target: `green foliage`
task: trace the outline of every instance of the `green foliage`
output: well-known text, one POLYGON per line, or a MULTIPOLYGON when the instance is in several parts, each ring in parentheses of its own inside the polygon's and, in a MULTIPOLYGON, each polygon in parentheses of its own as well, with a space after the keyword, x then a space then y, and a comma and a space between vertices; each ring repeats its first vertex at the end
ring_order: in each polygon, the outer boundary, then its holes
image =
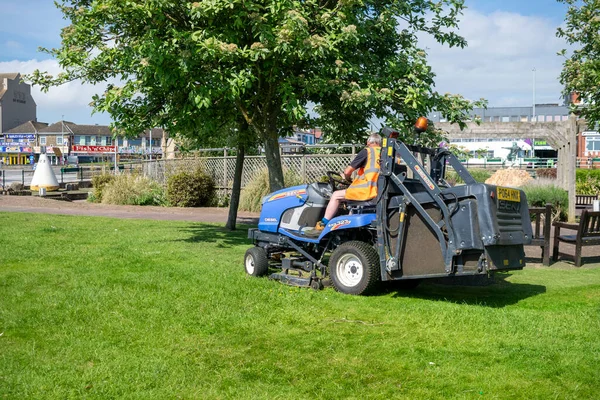
POLYGON ((534 207, 543 207, 548 203, 552 204, 554 211, 554 219, 563 220, 567 220, 568 204, 568 192, 552 184, 542 183, 540 184, 534 181, 521 187, 527 197, 528 205, 534 207))
POLYGON ((100 175, 94 175, 92 178, 92 183, 93 189, 92 196, 88 196, 88 201, 92 202, 101 203, 103 196, 103 191, 106 185, 113 181, 115 179, 115 175, 111 174, 102 174, 100 175))
MULTIPOLYGON (((492 170, 477 168, 469 168, 468 171, 478 183, 483 183, 492 176, 493 172, 492 170)), ((464 182, 460 176, 453 170, 448 170, 446 174, 446 181, 452 185, 459 184, 464 182)))
POLYGON ((595 195, 600 195, 600 170, 576 169, 576 194, 595 195))
POLYGON ((167 198, 170 205, 180 207, 203 207, 210 206, 215 196, 215 185, 214 180, 200 169, 198 169, 192 173, 186 172, 178 173, 169 177, 167 183, 167 198))
POLYGON ((481 106, 459 96, 434 91, 434 74, 427 62, 427 52, 418 47, 419 37, 425 34, 450 47, 466 47, 466 41, 457 32, 459 18, 464 8, 464 0, 421 1, 403 0, 389 2, 365 1, 304 2, 273 0, 230 1, 226 0, 191 2, 164 1, 62 0, 57 3, 69 25, 63 29, 61 47, 44 50, 56 58, 64 71, 55 77, 38 70, 25 78, 45 89, 77 79, 97 86, 116 81, 92 99, 93 110, 109 113, 119 131, 132 136, 151 126, 163 127, 175 136, 212 139, 218 134, 236 136, 223 127, 246 121, 250 133, 265 144, 270 173, 277 175, 277 184, 282 184, 283 174, 277 151, 277 138, 294 126, 321 126, 325 133, 343 142, 364 138, 364 132, 373 116, 385 119, 388 125, 408 128, 418 117, 436 109, 449 121, 463 124, 474 105, 481 106), (314 104, 318 114, 309 112, 314 104))
MULTIPOLYGON (((346 296, 328 288, 321 291, 286 286, 274 281, 244 276, 242 260, 250 245, 246 231, 230 232, 217 225, 178 221, 124 220, 94 217, 0 212, 0 235, 5 251, 0 252, 0 372, 0 399, 262 399, 554 399, 597 399, 600 377, 598 373, 600 273, 597 263, 578 269, 559 262, 548 268, 530 268, 496 275, 497 283, 489 286, 448 286, 425 283, 410 293, 393 290, 368 297, 346 296)), ((527 253, 539 258, 539 248, 527 247, 527 253)))
POLYGON ((572 103, 572 110, 587 120, 588 126, 593 127, 600 121, 600 85, 598 85, 600 72, 600 65, 598 61, 600 57, 600 37, 598 33, 600 29, 599 7, 597 0, 557 0, 569 6, 564 24, 557 29, 557 36, 563 39, 573 50, 564 49, 558 54, 566 57, 560 77, 560 81, 564 88, 563 94, 570 97, 572 93, 577 93, 581 99, 585 101, 585 107, 579 107, 572 103))
MULTIPOLYGON (((251 180, 242 191, 239 209, 245 211, 256 212, 260 212, 262 204, 263 197, 270 193, 269 184, 268 170, 264 169, 251 180)), ((285 188, 302 184, 302 178, 294 172, 290 170, 284 170, 284 176, 285 188)))
POLYGON ((116 176, 103 186, 101 203, 106 204, 129 205, 166 205, 166 201, 163 188, 156 182, 144 177, 133 174, 122 174, 116 176))

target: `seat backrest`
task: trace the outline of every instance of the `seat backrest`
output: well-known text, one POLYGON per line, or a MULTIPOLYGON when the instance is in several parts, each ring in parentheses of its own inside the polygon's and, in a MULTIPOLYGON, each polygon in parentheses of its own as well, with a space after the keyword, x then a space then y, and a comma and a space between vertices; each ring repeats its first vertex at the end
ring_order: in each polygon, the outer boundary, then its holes
POLYGON ((545 207, 530 207, 529 210, 530 216, 532 219, 532 229, 533 235, 532 239, 549 238, 552 218, 552 205, 548 203, 545 207), (543 223, 543 229, 542 231, 542 221, 543 223))
POLYGON ((580 237, 589 237, 591 236, 596 237, 600 237, 600 211, 593 211, 583 210, 581 215, 579 233, 580 237))

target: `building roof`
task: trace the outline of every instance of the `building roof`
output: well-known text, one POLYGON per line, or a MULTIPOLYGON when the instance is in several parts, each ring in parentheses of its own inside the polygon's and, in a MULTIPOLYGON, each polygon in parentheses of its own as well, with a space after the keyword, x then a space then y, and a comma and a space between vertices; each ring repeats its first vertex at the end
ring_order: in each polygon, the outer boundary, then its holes
MULTIPOLYGON (((17 79, 20 75, 19 73, 0 73, 0 81, 4 80, 5 78, 13 80, 17 79)), ((6 86, 5 88, 3 82, 0 82, 0 98, 1 100, 7 90, 6 86)))
POLYGON ((20 74, 17 72, 13 73, 0 73, 0 79, 8 78, 9 79, 13 80, 17 78, 20 74))
POLYGON ((34 121, 28 121, 18 126, 7 131, 6 133, 36 133, 43 129, 47 127, 48 125, 49 124, 45 123, 34 121))
POLYGON ((78 135, 87 135, 108 136, 112 136, 113 132, 108 126, 100 125, 79 125, 69 121, 59 121, 39 131, 42 133, 66 133, 78 135))

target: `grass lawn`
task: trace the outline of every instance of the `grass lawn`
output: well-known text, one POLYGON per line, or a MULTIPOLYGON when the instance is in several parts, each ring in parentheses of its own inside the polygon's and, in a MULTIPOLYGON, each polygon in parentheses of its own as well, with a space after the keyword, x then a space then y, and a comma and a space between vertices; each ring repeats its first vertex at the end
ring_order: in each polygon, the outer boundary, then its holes
POLYGON ((104 398, 330 399, 535 398, 597 398, 600 387, 600 268, 531 268, 502 276, 497 285, 482 287, 461 287, 424 284, 412 292, 388 291, 368 298, 337 294, 333 289, 318 291, 288 287, 268 279, 246 277, 242 264, 244 252, 250 246, 244 229, 232 234, 217 225, 181 222, 133 220, 0 212, 0 398, 104 398))

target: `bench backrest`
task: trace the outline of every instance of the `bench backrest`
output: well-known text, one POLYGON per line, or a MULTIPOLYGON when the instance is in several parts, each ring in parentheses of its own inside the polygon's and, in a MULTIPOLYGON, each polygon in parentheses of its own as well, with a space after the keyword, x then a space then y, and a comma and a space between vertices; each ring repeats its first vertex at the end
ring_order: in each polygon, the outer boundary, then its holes
POLYGON ((576 194, 576 205, 592 205, 594 200, 598 200, 598 196, 594 195, 580 195, 576 194))
POLYGON ((600 237, 600 211, 593 211, 583 210, 581 215, 578 236, 581 237, 600 237))
POLYGON ((532 223, 533 239, 550 238, 550 229, 552 222, 552 205, 547 203, 545 207, 530 207, 529 209, 530 217, 532 217, 532 223), (543 232, 541 227, 543 220, 543 232))

